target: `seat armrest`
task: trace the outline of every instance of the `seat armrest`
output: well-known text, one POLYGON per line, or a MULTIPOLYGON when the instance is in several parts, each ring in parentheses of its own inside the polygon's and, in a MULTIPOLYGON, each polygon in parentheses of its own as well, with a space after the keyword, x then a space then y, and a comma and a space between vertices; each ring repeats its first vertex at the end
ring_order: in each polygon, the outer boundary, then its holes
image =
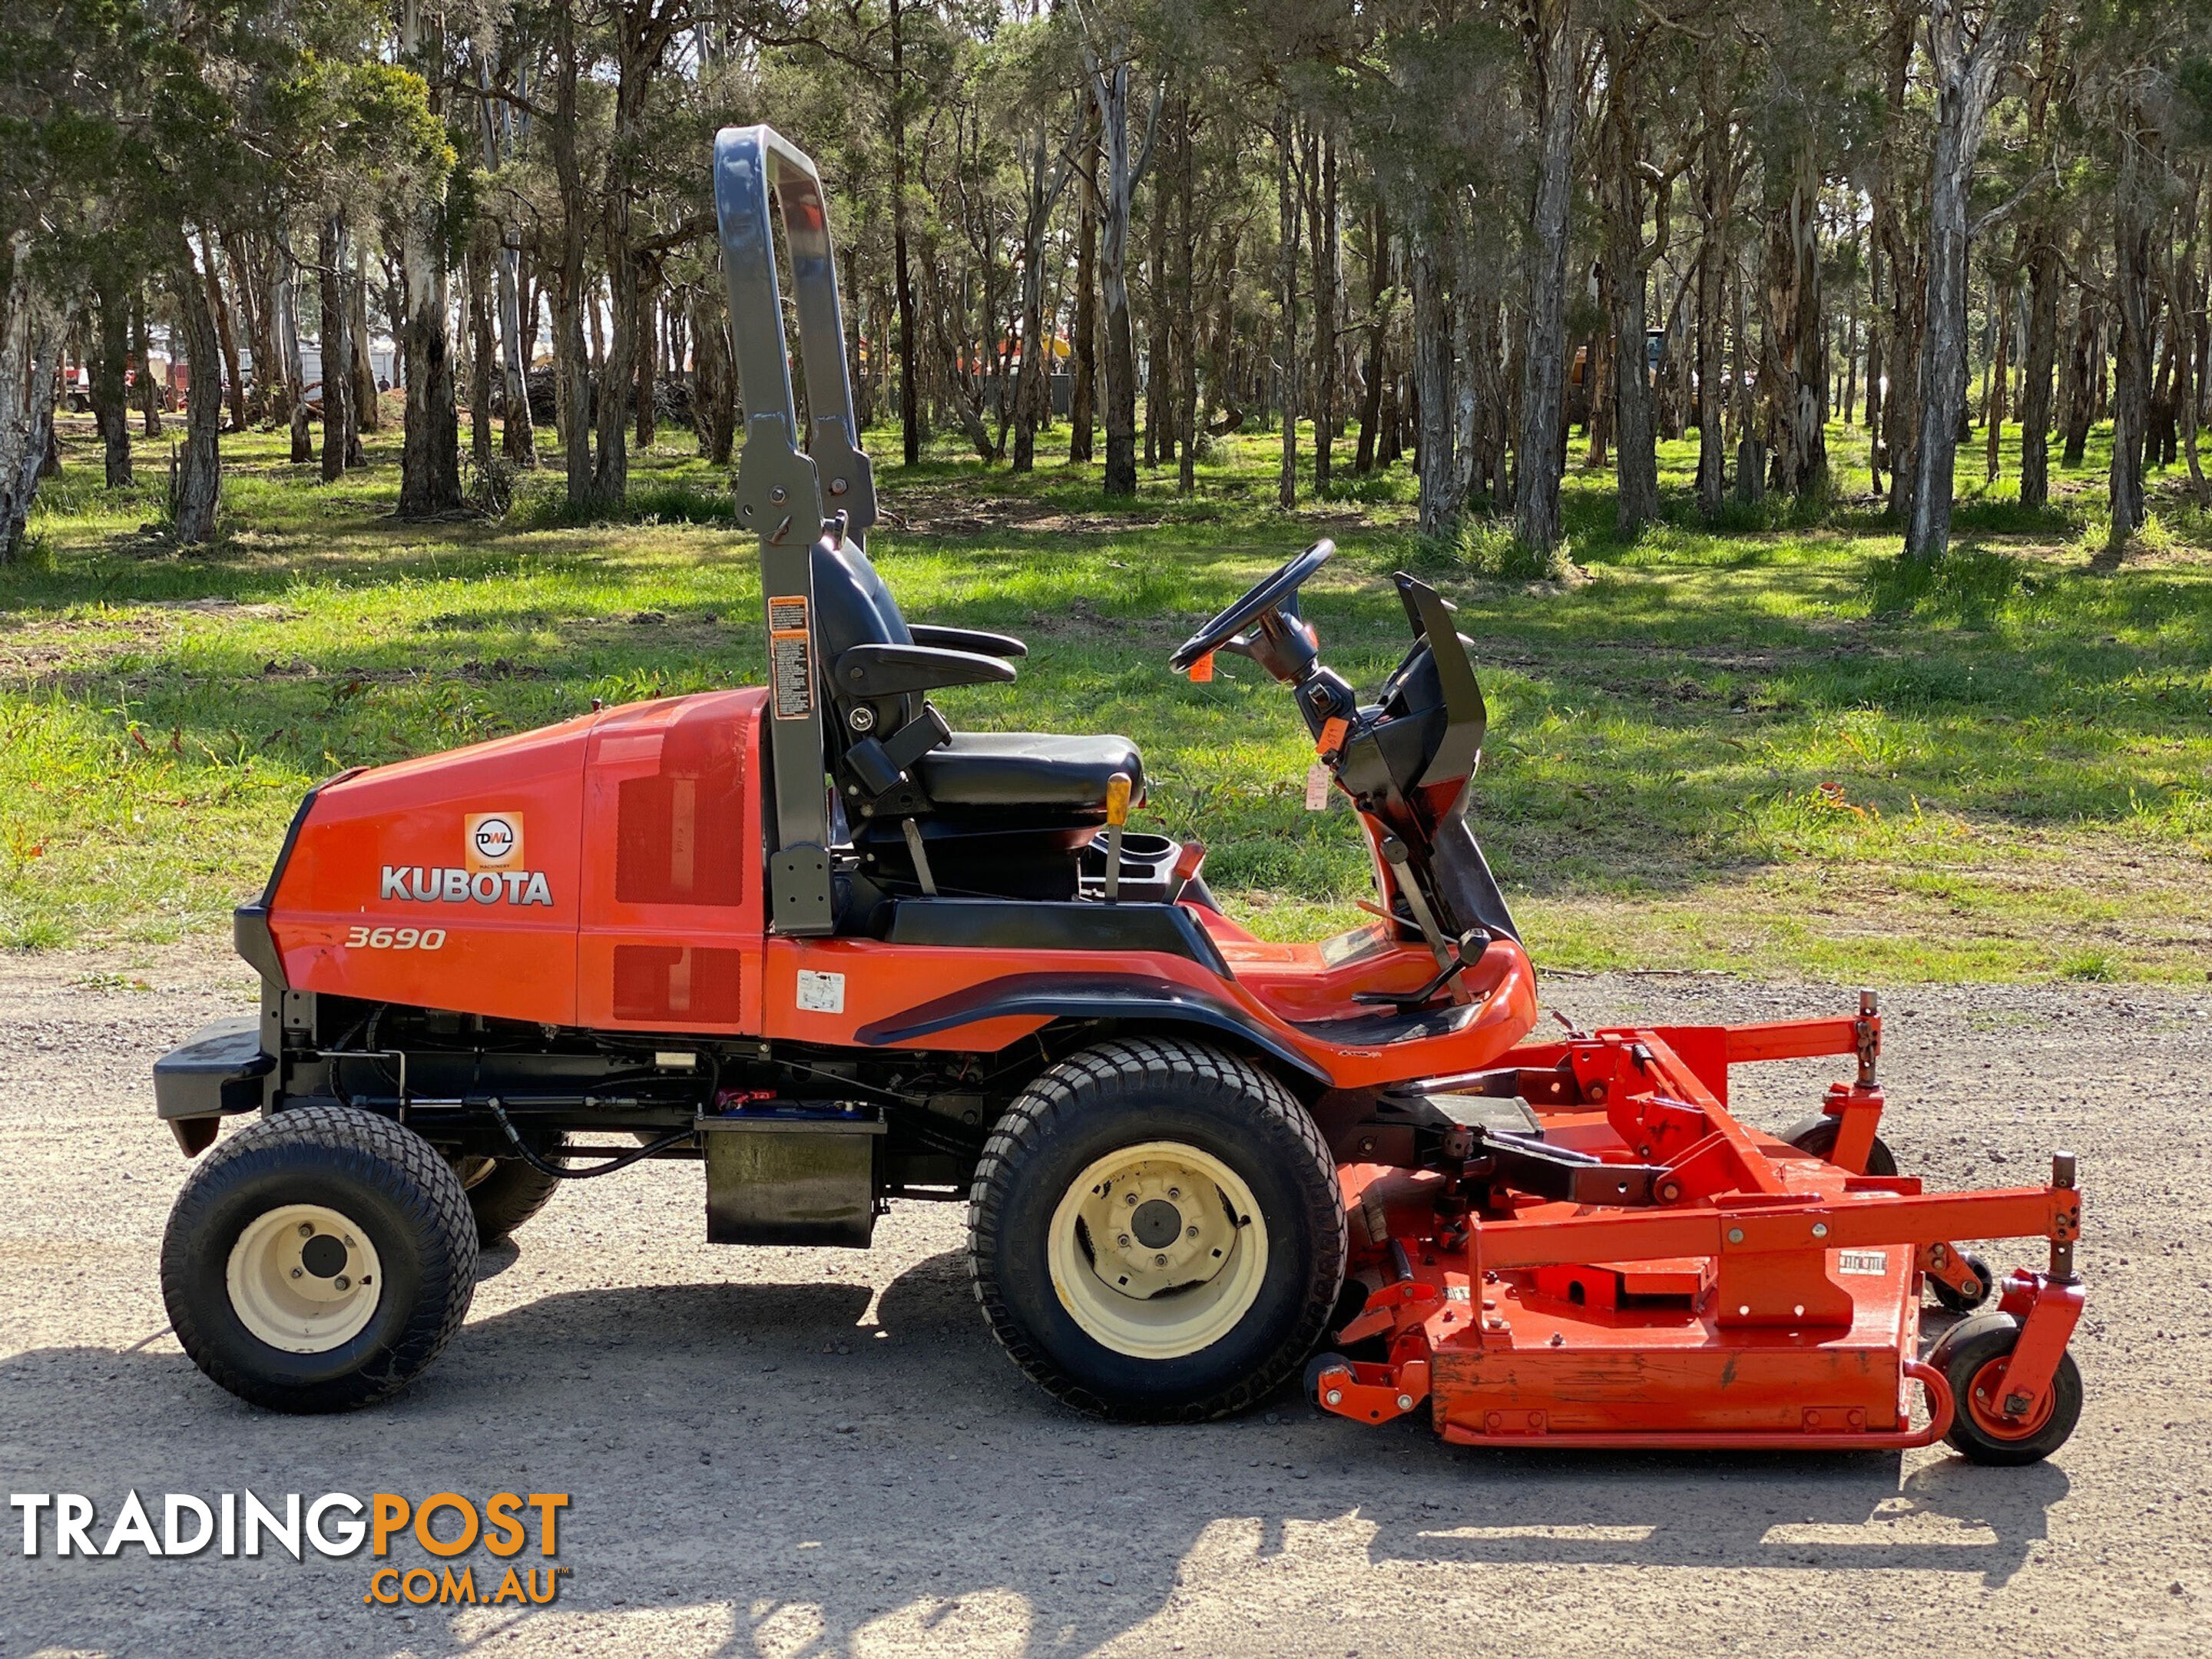
POLYGON ((870 643, 853 646, 838 657, 832 672, 836 692, 847 697, 868 698, 902 695, 956 686, 1015 681, 1018 673, 1012 665, 996 657, 967 651, 939 648, 932 646, 870 643))
POLYGON ((981 653, 1009 659, 1026 657, 1026 643, 1016 637, 1001 634, 930 624, 909 624, 909 631, 917 644, 933 647, 981 653))

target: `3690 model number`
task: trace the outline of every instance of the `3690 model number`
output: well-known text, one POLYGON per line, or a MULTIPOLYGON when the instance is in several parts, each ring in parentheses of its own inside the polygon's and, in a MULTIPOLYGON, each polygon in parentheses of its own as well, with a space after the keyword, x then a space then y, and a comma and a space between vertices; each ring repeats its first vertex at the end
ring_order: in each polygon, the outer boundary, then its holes
POLYGON ((354 926, 349 930, 344 944, 352 948, 435 951, 442 948, 447 939, 447 931, 441 928, 422 929, 408 927, 403 927, 354 926))

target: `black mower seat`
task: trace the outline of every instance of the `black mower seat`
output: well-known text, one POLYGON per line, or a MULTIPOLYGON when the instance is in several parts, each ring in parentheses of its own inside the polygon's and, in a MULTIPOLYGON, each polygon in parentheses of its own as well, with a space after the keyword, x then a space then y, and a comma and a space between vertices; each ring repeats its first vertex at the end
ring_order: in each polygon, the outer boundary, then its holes
POLYGON ((1109 780, 1118 771, 1131 779, 1133 804, 1143 799, 1143 776, 1139 750, 1129 739, 1118 736, 1076 736, 1015 732, 956 732, 947 744, 923 755, 915 766, 919 782, 938 810, 1002 811, 1024 807, 1103 817, 1109 780))

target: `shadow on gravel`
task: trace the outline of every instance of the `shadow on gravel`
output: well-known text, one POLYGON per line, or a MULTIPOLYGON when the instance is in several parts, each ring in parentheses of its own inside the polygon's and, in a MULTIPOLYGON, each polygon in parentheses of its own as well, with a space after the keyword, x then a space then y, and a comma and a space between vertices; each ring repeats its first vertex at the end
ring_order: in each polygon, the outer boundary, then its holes
MULTIPOLYGON (((371 1557, 160 1560, 131 1546, 106 1560, 0 1553, 0 1652, 52 1646, 108 1651, 467 1652, 502 1632, 497 1649, 714 1655, 1033 1654, 1087 1652, 1159 1616, 1179 1588, 1208 1586, 1292 1555, 1341 1583, 1408 1564, 1682 1565, 1723 1570, 1940 1570, 2004 1583, 2031 1555, 2068 1483, 2059 1470, 1982 1471, 1947 1458, 1899 1482, 1898 1457, 1553 1455, 1454 1451, 1409 1421, 1375 1430, 1317 1416, 1287 1395, 1243 1419, 1184 1429, 1105 1425, 1058 1408, 1015 1373, 983 1330, 957 1253, 924 1261, 881 1292, 854 1282, 699 1284, 569 1291, 471 1324, 420 1385, 389 1405, 338 1418, 286 1418, 250 1410, 205 1382, 170 1343, 138 1352, 50 1347, 0 1362, 0 1474, 9 1492, 82 1492, 96 1502, 100 1539, 133 1487, 158 1514, 157 1493, 303 1493, 568 1492, 559 1559, 573 1570, 550 1607, 403 1608, 365 1605, 371 1557)), ((403 1534, 388 1564, 441 1566, 403 1534)))

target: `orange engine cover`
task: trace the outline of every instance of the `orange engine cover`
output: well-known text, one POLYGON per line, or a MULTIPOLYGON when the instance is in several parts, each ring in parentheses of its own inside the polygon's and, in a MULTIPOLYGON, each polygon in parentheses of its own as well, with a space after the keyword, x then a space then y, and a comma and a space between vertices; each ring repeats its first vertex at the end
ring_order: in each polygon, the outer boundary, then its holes
POLYGON ((534 732, 350 775, 322 788, 298 833, 273 897, 270 923, 292 988, 568 1026, 750 1034, 760 1030, 763 845, 757 787, 764 690, 750 688, 625 706, 534 732))

